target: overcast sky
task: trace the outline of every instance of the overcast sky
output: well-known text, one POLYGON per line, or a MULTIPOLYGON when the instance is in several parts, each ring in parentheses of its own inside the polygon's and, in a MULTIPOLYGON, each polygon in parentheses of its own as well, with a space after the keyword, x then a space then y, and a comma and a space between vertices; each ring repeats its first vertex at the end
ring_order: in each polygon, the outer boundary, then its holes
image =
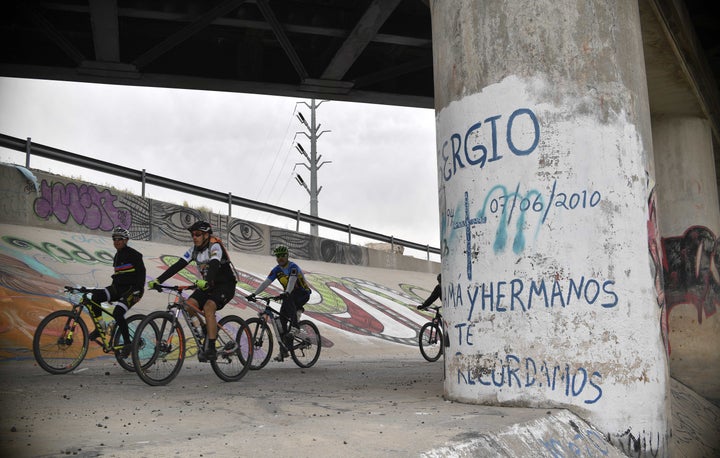
MULTIPOLYGON (((309 186, 311 173, 304 167, 295 164, 308 162, 294 147, 297 141, 310 153, 309 138, 295 133, 308 130, 295 117, 299 110, 310 123, 310 100, 243 94, 0 78, 0 133, 95 158, 226 193, 310 214, 309 194, 293 177, 298 172, 309 186)), ((438 248, 439 244, 434 110, 327 101, 317 109, 317 121, 326 132, 319 137, 317 150, 325 163, 319 170, 319 217, 438 248)), ((141 194, 141 184, 35 157, 29 166, 141 194)), ((146 186, 146 197, 177 203, 209 207, 227 215, 227 205, 146 186)), ((295 221, 234 207, 232 216, 295 230, 295 221)), ((24 165, 26 155, 0 147, 0 161, 24 165)), ((320 228, 320 236, 347 241, 347 236, 320 228)), ((356 244, 367 240, 353 239, 356 244)))

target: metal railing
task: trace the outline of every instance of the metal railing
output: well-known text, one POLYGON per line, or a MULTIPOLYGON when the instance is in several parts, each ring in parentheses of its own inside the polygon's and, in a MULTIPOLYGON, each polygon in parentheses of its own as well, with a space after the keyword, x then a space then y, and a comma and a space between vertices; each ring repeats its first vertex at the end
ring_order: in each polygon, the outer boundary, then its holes
POLYGON ((304 222, 347 233, 349 245, 353 235, 388 243, 394 248, 395 245, 426 252, 428 261, 431 254, 440 254, 440 249, 370 231, 303 213, 298 210, 292 210, 232 195, 231 193, 223 193, 202 187, 148 173, 144 170, 137 170, 84 156, 48 146, 32 142, 30 137, 24 140, 6 135, 0 133, 0 147, 6 148, 26 153, 26 167, 29 168, 30 156, 34 155, 53 160, 102 172, 142 183, 142 197, 145 198, 145 185, 149 184, 228 204, 230 215, 232 205, 238 206, 289 218, 296 221, 296 230, 299 230, 299 223, 304 222))

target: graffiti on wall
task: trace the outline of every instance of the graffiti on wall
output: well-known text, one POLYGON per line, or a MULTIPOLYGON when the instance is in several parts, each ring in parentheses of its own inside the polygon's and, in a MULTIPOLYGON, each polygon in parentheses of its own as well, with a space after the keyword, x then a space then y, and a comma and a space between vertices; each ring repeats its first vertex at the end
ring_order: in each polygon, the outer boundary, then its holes
MULTIPOLYGON (((58 243, 34 241, 15 236, 3 236, 0 240, 0 294, 11 298, 0 311, 0 358, 33 357, 28 352, 34 330, 40 319, 52 310, 67 307, 60 292, 65 284, 84 284, 81 280, 94 282, 93 286, 109 281, 113 255, 105 249, 98 249, 98 245, 109 243, 105 237, 81 235, 77 238, 64 238, 58 243)), ((417 333, 421 323, 427 320, 426 313, 416 311, 414 306, 422 301, 430 292, 417 285, 401 284, 394 288, 358 278, 340 277, 307 271, 306 276, 313 290, 310 302, 305 307, 305 317, 314 321, 354 335, 412 346, 417 346, 417 333)), ((236 296, 227 306, 226 312, 247 316, 255 315, 260 309, 258 305, 245 300, 244 295, 254 290, 265 278, 238 269, 239 279, 236 296)), ((192 283, 199 274, 193 264, 177 274, 173 280, 179 283, 192 283)), ((146 265, 153 265, 163 270, 176 261, 178 256, 166 255, 159 258, 146 259, 146 265)), ((282 292, 272 284, 266 291, 274 295, 282 292)), ((332 347, 333 343, 324 336, 324 346, 332 347)))
POLYGON ((43 219, 56 218, 59 222, 66 224, 71 221, 88 229, 95 230, 109 231, 117 225, 128 229, 132 224, 132 213, 126 209, 117 207, 117 196, 107 189, 101 190, 92 185, 57 182, 51 183, 43 179, 40 186, 40 195, 35 199, 34 206, 35 215, 43 219))
POLYGON ((663 255, 663 273, 668 317, 674 307, 683 304, 690 304, 696 308, 698 325, 705 319, 715 314, 720 304, 720 273, 717 268, 720 258, 719 241, 712 231, 706 227, 700 226, 691 226, 680 236, 662 238, 663 255))

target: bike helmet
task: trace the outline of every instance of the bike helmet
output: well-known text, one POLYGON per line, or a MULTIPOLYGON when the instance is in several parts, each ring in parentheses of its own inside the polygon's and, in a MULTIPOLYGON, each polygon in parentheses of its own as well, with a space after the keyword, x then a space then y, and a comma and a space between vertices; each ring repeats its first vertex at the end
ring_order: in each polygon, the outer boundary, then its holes
POLYGON ((283 256, 287 256, 289 253, 288 248, 285 246, 281 245, 276 247, 273 251, 273 255, 277 257, 283 256))
POLYGON ((128 230, 120 226, 118 226, 113 229, 111 237, 116 238, 130 239, 130 234, 128 230))
POLYGON ((195 231, 207 232, 211 234, 212 234, 212 229, 211 225, 207 222, 200 220, 201 221, 197 221, 188 228, 188 231, 192 232, 195 231))

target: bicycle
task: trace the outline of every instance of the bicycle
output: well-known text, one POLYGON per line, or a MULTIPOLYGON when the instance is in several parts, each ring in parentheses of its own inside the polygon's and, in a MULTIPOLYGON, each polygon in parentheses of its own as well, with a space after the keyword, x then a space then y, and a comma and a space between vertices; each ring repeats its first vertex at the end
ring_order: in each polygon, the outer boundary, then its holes
MULTIPOLYGON (((194 290, 196 286, 166 286, 160 285, 155 289, 159 292, 169 291, 170 299, 166 310, 153 312, 147 315, 138 327, 138 333, 142 334, 146 327, 150 326, 157 331, 152 340, 133 340, 132 355, 135 366, 142 369, 135 372, 147 384, 153 386, 166 385, 174 379, 181 369, 186 355, 188 339, 192 338, 198 349, 204 348, 206 329, 204 313, 198 308, 187 302, 182 293, 187 290, 194 290), (183 320, 190 331, 190 338, 186 339, 182 324, 183 320)), ((221 379, 228 382, 237 381, 247 374, 253 355, 250 332, 244 320, 236 315, 228 315, 218 320, 218 331, 216 343, 217 358, 207 361, 200 350, 197 355, 200 362, 209 362, 216 375, 221 379)))
POLYGON ((274 343, 272 339, 275 335, 280 351, 276 361, 283 362, 288 353, 296 365, 302 368, 308 368, 313 366, 319 358, 322 346, 321 337, 317 326, 309 320, 298 320, 299 333, 292 335, 292 344, 287 344, 282 337, 282 326, 280 322, 281 317, 287 318, 269 306, 271 300, 280 301, 282 296, 255 297, 255 301, 260 300, 265 301, 266 305, 263 311, 259 312, 257 317, 249 318, 246 322, 252 335, 253 351, 254 356, 250 366, 250 370, 259 370, 267 365, 272 355, 274 343))
MULTIPOLYGON (((51 374, 64 374, 76 369, 86 357, 89 347, 89 337, 88 326, 81 316, 84 309, 89 314, 94 330, 98 331, 100 340, 95 340, 101 347, 104 353, 113 352, 120 366, 129 371, 135 371, 135 366, 129 354, 122 355, 126 344, 120 331, 113 320, 106 328, 104 315, 112 316, 112 312, 104 305, 98 304, 86 296, 92 290, 85 287, 64 286, 65 298, 72 304, 72 309, 54 311, 41 320, 34 334, 33 341, 33 352, 35 359, 40 367, 51 374), (97 318, 92 312, 93 306, 100 307, 103 313, 97 318)), ((132 340, 136 334, 140 343, 146 340, 148 335, 137 334, 137 326, 145 317, 141 314, 136 314, 126 318, 132 340)), ((148 328, 149 336, 154 336, 156 331, 152 328, 148 328)))
MULTIPOLYGON (((444 347, 448 346, 447 337, 443 338, 444 334, 444 326, 439 306, 432 306, 428 308, 435 309, 435 315, 432 320, 426 323, 421 327, 419 335, 419 348, 422 355, 428 362, 436 362, 444 352, 444 347)), ((421 310, 426 310, 419 307, 417 308, 421 310)))

